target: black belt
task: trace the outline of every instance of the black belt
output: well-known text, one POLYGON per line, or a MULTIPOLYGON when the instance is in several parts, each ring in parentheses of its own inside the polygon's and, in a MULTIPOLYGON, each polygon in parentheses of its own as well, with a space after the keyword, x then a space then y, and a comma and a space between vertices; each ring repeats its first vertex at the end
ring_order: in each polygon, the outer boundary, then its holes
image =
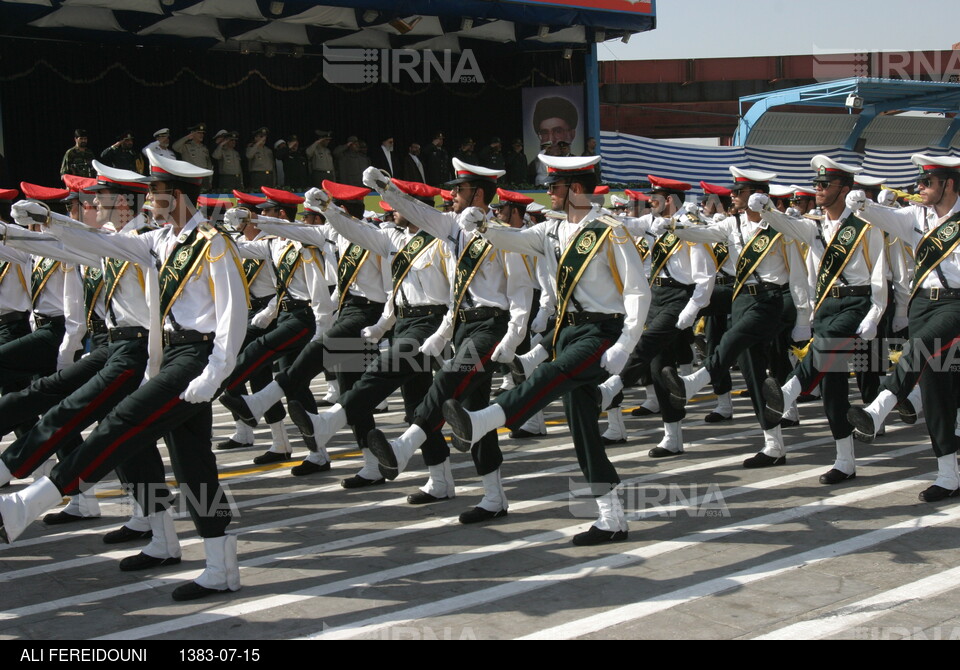
POLYGON ((88 330, 91 335, 99 335, 107 333, 108 329, 105 321, 100 319, 93 319, 88 322, 88 330))
POLYGON ((34 319, 36 328, 40 328, 50 324, 58 324, 63 325, 65 322, 65 316, 49 316, 37 313, 34 313, 34 319))
POLYGON ((163 342, 164 346, 194 343, 201 342, 213 341, 215 333, 202 333, 191 330, 181 330, 172 332, 164 331, 163 338, 163 342))
POLYGON ((717 274, 715 278, 715 286, 723 286, 732 285, 735 279, 723 274, 717 274))
POLYGON ((507 311, 500 308, 489 306, 467 309, 462 309, 457 312, 457 320, 464 323, 485 320, 508 315, 507 311))
POLYGON ((310 301, 308 300, 285 299, 280 302, 280 307, 281 311, 291 312, 310 307, 310 301))
POLYGON ((149 332, 147 328, 132 326, 130 327, 122 327, 109 329, 108 334, 109 341, 112 342, 146 338, 149 332))
POLYGON ((564 325, 572 325, 574 326, 589 323, 593 323, 622 318, 625 315, 618 313, 605 313, 583 312, 568 312, 564 314, 563 321, 564 325))
POLYGON ((0 316, 0 325, 5 325, 10 323, 28 319, 30 313, 26 311, 20 312, 14 311, 1 315, 0 316))
POLYGON ((691 289, 695 286, 692 284, 685 284, 668 277, 657 277, 653 279, 652 286, 669 287, 687 289, 691 289))
POLYGON ((862 285, 864 286, 832 286, 828 292, 828 297, 837 298, 852 296, 867 296, 872 294, 872 286, 862 285))
POLYGON ((771 282, 759 282, 755 284, 745 284, 742 292, 748 295, 755 296, 762 292, 777 290, 781 290, 785 285, 776 284, 771 282))
POLYGON ((344 300, 344 304, 347 304, 360 307, 378 305, 383 306, 384 302, 373 301, 369 299, 352 293, 348 293, 344 300))
POLYGON ((251 309, 261 310, 267 306, 273 297, 271 294, 267 296, 259 297, 251 297, 250 301, 251 309))
POLYGON ((408 318, 412 318, 430 315, 442 315, 446 313, 447 309, 447 305, 423 305, 419 306, 410 306, 402 307, 398 306, 396 310, 397 317, 401 319, 408 318))
POLYGON ((936 301, 946 299, 955 299, 960 298, 960 289, 950 289, 938 288, 921 289, 919 295, 927 298, 932 301, 936 301))

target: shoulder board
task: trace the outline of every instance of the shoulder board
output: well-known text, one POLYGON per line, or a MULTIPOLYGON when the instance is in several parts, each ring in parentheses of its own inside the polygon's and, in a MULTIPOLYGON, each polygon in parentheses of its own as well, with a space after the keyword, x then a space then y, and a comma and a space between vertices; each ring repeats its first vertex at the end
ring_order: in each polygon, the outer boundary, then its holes
POLYGON ((565 213, 561 212, 549 211, 545 213, 546 218, 556 220, 566 220, 567 217, 565 213))
POLYGON ((620 219, 608 214, 605 214, 600 216, 595 220, 606 225, 613 228, 622 227, 623 223, 620 219))
POLYGON ((203 222, 198 225, 198 233, 205 238, 211 241, 219 232, 216 227, 208 222, 203 222))
POLYGON ((823 221, 825 217, 823 215, 811 214, 807 213, 807 214, 802 215, 802 217, 809 220, 818 221, 823 221))

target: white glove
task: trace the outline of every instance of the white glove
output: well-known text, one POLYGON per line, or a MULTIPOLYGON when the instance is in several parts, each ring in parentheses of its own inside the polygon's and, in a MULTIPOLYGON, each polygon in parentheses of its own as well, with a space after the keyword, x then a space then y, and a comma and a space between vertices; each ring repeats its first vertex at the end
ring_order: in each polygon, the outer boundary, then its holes
POLYGON ((684 330, 691 327, 695 321, 700 308, 695 305, 688 303, 683 309, 680 314, 676 326, 678 330, 684 330))
POLYGON ((190 382, 185 390, 179 397, 186 402, 193 404, 199 404, 211 401, 218 388, 209 381, 205 379, 201 376, 194 379, 190 382))
POLYGON ((375 325, 362 328, 361 335, 367 342, 375 344, 379 343, 381 339, 382 339, 386 329, 382 326, 376 323, 375 325))
POLYGON ((516 345, 503 340, 497 345, 493 353, 491 358, 493 362, 506 364, 514 360, 516 345))
POLYGON ((755 212, 762 212, 767 207, 770 202, 769 195, 765 193, 753 193, 748 200, 748 209, 755 212))
POLYGON ((894 317, 892 323, 892 328, 894 332, 900 332, 908 327, 909 321, 907 317, 894 317))
POLYGON ((529 327, 532 332, 537 333, 545 332, 549 318, 547 311, 541 308, 531 322, 529 327))
POLYGON ((793 207, 789 207, 784 211, 787 215, 798 219, 801 215, 799 210, 793 207))
POLYGON ((24 200, 20 200, 11 207, 11 216, 19 225, 26 226, 39 223, 32 215, 42 217, 46 217, 48 213, 47 209, 38 203, 24 200))
POLYGON ((243 210, 240 208, 232 208, 225 211, 223 222, 228 229, 238 230, 248 216, 248 212, 243 210))
POLYGON ((877 333, 877 323, 871 319, 865 318, 861 323, 857 329, 856 334, 858 336, 863 340, 868 341, 874 339, 877 333))
POLYGON ((795 342, 804 342, 810 340, 812 336, 812 331, 810 326, 795 326, 791 332, 791 340, 795 342))
POLYGON ((846 207, 850 209, 854 212, 858 212, 864 208, 866 201, 866 195, 864 191, 857 189, 849 192, 846 196, 845 201, 846 207))
POLYGON ((383 172, 379 169, 371 166, 364 170, 362 178, 362 183, 367 187, 382 193, 384 189, 389 183, 383 172))
POLYGON ((314 187, 307 191, 304 196, 306 204, 312 207, 320 208, 322 209, 329 201, 329 195, 321 189, 314 187))
POLYGON ((713 222, 715 223, 719 223, 725 220, 727 217, 726 213, 722 212, 717 212, 713 217, 713 222))
POLYGON ((478 207, 472 206, 467 208, 459 215, 458 222, 461 228, 466 232, 472 232, 478 228, 481 223, 485 220, 485 211, 478 207))
POLYGON ((449 340, 441 334, 437 333, 434 333, 426 339, 419 349, 419 352, 428 356, 437 357, 441 355, 449 340))
POLYGON ((628 360, 630 353, 625 346, 618 342, 605 351, 602 356, 600 363, 602 367, 611 375, 617 375, 621 373, 628 360))
POLYGON ((258 329, 265 329, 271 324, 276 317, 276 313, 274 308, 268 306, 253 316, 251 320, 251 326, 258 329))
POLYGON ((531 336, 530 341, 530 345, 531 349, 532 349, 541 343, 544 339, 544 333, 536 333, 535 335, 531 336))
POLYGON ((897 197, 895 192, 889 189, 882 189, 878 195, 877 200, 878 204, 886 206, 892 206, 896 201, 897 197))
POLYGON ((699 208, 697 204, 693 202, 684 202, 682 206, 682 210, 685 214, 697 217, 699 216, 699 208))

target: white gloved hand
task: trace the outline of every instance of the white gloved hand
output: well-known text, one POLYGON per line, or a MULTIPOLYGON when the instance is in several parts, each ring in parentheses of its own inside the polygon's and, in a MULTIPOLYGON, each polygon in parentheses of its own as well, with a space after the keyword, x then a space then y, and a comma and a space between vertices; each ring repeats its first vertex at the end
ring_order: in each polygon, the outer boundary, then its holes
POLYGON ((253 316, 250 323, 254 328, 261 329, 265 329, 273 322, 276 317, 276 312, 274 308, 270 306, 268 306, 253 316))
POLYGON ((795 326, 791 332, 791 340, 795 342, 804 342, 810 340, 812 336, 812 331, 810 326, 795 326))
POLYGON ((493 362, 506 364, 512 361, 515 356, 516 345, 503 339, 496 347, 491 357, 493 362))
POLYGON ((367 342, 375 344, 379 343, 385 333, 385 329, 378 324, 362 328, 361 335, 367 342))
POLYGON ((897 196, 895 192, 889 189, 882 189, 878 195, 877 199, 877 203, 881 205, 888 206, 892 206, 896 202, 897 196))
POLYGON ((190 382, 185 390, 179 397, 186 402, 193 404, 198 404, 211 401, 218 388, 209 381, 205 379, 201 376, 194 379, 190 382))
POLYGON ((786 215, 796 218, 800 218, 801 215, 799 210, 793 207, 788 207, 785 211, 786 215))
POLYGON ((863 209, 866 203, 866 195, 864 191, 859 189, 850 191, 846 196, 845 201, 845 206, 854 212, 858 212, 863 209))
POLYGON ((536 316, 532 320, 529 327, 532 332, 537 333, 545 332, 549 318, 547 311, 541 308, 538 311, 536 316))
POLYGON ((330 200, 329 195, 321 189, 314 187, 307 191, 304 196, 306 204, 312 207, 323 209, 330 200))
POLYGON ((32 215, 45 218, 48 213, 47 209, 38 203, 24 200, 20 200, 11 207, 11 216, 15 222, 23 226, 26 226, 39 223, 32 215))
POLYGON ((472 232, 478 228, 486 218, 484 210, 478 207, 472 206, 463 210, 458 217, 458 222, 461 228, 466 232, 472 232))
POLYGON ((603 368, 611 375, 617 375, 621 373, 628 360, 630 353, 624 345, 618 342, 605 351, 602 356, 600 363, 603 368))
POLYGON ((437 357, 441 355, 449 340, 441 334, 437 333, 434 333, 426 339, 420 347, 419 352, 428 356, 437 357))
POLYGON ((874 339, 877 333, 877 323, 871 319, 865 318, 858 327, 856 333, 862 340, 868 341, 874 339))
POLYGON ((544 333, 537 333, 530 337, 530 348, 532 349, 541 343, 544 339, 544 333))
POLYGON ((362 182, 367 187, 382 193, 383 191, 389 183, 387 178, 380 169, 370 166, 363 171, 362 182))
POLYGON ((683 309, 679 315, 676 327, 679 330, 684 330, 691 327, 695 322, 699 309, 696 305, 688 304, 683 309))
POLYGON ((748 200, 748 209, 755 212, 761 212, 770 204, 770 198, 768 194, 764 193, 753 193, 748 200))
POLYGON ((722 212, 717 212, 713 217, 713 223, 719 223, 723 221, 727 218, 728 218, 726 213, 722 212))
POLYGON ((228 229, 239 230, 241 226, 247 219, 249 215, 248 211, 241 208, 231 208, 225 212, 223 220, 224 224, 228 229))
POLYGON ((699 207, 697 203, 691 202, 684 202, 681 209, 683 213, 696 217, 699 217, 699 207))
POLYGON ((892 328, 894 332, 900 332, 908 327, 909 321, 907 317, 894 317, 892 323, 892 328))

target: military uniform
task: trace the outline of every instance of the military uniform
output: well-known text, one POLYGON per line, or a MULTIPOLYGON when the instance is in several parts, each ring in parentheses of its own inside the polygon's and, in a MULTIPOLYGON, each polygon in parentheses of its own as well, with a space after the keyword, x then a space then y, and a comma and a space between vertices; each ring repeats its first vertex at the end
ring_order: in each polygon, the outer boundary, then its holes
POLYGON ((257 190, 264 186, 271 187, 276 186, 276 163, 274 157, 273 150, 265 144, 261 146, 252 143, 247 146, 246 151, 248 182, 248 189, 257 190))
POLYGON ((225 147, 225 142, 217 145, 212 154, 213 159, 217 161, 217 187, 220 192, 229 192, 235 189, 243 189, 243 173, 240 154, 236 149, 225 147))

